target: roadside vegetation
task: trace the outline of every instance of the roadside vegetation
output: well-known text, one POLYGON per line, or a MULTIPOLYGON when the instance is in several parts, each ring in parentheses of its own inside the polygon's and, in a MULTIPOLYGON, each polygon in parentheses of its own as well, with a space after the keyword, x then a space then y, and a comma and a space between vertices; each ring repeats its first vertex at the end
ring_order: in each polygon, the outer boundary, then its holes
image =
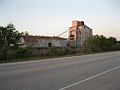
POLYGON ((65 48, 59 48, 53 47, 42 49, 37 49, 33 48, 30 46, 25 47, 21 47, 20 42, 21 44, 21 39, 22 35, 29 35, 29 33, 27 32, 23 33, 23 32, 21 33, 17 30, 15 28, 13 24, 9 24, 6 26, 0 26, 0 63, 7 62, 19 61, 28 60, 48 58, 58 57, 72 55, 78 55, 94 53, 101 52, 112 51, 116 50, 120 50, 120 41, 117 41, 116 38, 112 37, 106 38, 105 36, 101 35, 95 35, 91 37, 86 40, 83 47, 81 48, 73 48, 69 47, 65 48))
POLYGON ((105 36, 101 35, 95 35, 91 37, 86 40, 84 44, 84 50, 87 52, 102 52, 107 51, 120 50, 120 41, 117 41, 116 38, 112 37, 106 38, 105 36))
POLYGON ((8 24, 8 25, 4 27, 2 26, 0 26, 0 61, 8 60, 10 58, 6 58, 8 57, 8 54, 7 54, 10 50, 14 50, 18 48, 19 47, 19 43, 21 38, 22 33, 19 33, 15 28, 13 24, 8 24))

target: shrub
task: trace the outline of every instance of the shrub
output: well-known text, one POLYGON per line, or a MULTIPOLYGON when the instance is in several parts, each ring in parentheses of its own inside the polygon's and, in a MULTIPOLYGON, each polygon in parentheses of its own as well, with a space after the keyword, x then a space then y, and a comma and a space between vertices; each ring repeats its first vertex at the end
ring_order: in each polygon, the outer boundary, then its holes
POLYGON ((48 51, 48 55, 51 56, 60 56, 65 55, 65 49, 61 48, 51 47, 48 51))
POLYGON ((57 48, 53 47, 51 47, 50 49, 49 47, 48 54, 49 56, 53 56, 57 55, 57 48))
POLYGON ((18 48, 16 52, 16 58, 19 59, 27 58, 32 57, 32 51, 30 47, 23 47, 25 48, 22 47, 20 48, 18 48))
POLYGON ((106 38, 105 36, 101 35, 96 35, 94 36, 89 38, 85 41, 84 45, 84 49, 87 51, 99 52, 100 51, 108 51, 113 50, 113 46, 117 43, 116 39, 113 37, 106 38))
POLYGON ((120 50, 120 43, 118 43, 113 46, 113 50, 120 50))

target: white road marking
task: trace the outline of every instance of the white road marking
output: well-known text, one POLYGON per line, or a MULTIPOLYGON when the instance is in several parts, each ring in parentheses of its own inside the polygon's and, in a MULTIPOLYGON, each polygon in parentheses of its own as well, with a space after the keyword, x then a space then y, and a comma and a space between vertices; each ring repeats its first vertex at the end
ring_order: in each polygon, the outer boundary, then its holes
POLYGON ((74 86, 82 83, 95 78, 107 73, 119 68, 120 68, 120 64, 119 66, 113 68, 103 72, 93 76, 80 81, 69 85, 59 89, 57 90, 64 90, 74 86))

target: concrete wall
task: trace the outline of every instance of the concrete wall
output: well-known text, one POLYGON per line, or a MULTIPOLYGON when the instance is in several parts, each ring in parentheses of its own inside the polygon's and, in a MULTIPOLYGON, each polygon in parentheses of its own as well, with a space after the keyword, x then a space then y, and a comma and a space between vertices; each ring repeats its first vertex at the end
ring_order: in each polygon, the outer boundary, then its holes
POLYGON ((81 32, 81 46, 83 46, 85 39, 86 41, 88 37, 89 38, 91 35, 92 37, 92 29, 88 28, 85 24, 84 26, 81 30, 80 28, 81 32))
POLYGON ((25 46, 29 46, 29 45, 33 47, 43 48, 50 47, 67 47, 68 43, 68 40, 56 39, 53 38, 49 39, 45 39, 41 38, 43 39, 38 39, 34 42, 25 42, 24 40, 24 44, 25 46))
POLYGON ((39 45, 38 47, 51 47, 49 46, 54 47, 67 47, 68 40, 64 40, 50 39, 38 39, 39 45), (50 46, 48 45, 51 44, 50 46))

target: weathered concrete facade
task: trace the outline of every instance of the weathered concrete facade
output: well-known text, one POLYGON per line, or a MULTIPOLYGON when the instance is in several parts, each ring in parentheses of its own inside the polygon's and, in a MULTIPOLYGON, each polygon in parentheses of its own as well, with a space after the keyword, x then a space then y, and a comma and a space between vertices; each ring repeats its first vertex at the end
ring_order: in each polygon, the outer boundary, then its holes
POLYGON ((84 43, 84 42, 88 37, 92 36, 92 29, 91 29, 87 26, 85 25, 83 21, 78 21, 74 20, 73 22, 72 20, 72 27, 69 28, 69 38, 68 36, 70 46, 75 47, 82 47, 84 43))
POLYGON ((22 40, 22 44, 25 46, 31 46, 35 48, 41 48, 54 47, 67 47, 68 43, 68 40, 65 38, 58 37, 54 37, 40 36, 23 36, 22 40))
POLYGON ((22 41, 21 39, 23 46, 31 46, 36 48, 40 48, 55 47, 69 47, 67 46, 74 47, 82 47, 84 43, 84 42, 88 37, 92 36, 92 29, 85 25, 83 21, 79 21, 76 20, 72 21, 72 27, 69 28, 69 34, 68 39, 59 37, 55 37, 43 36, 23 36, 22 41))

